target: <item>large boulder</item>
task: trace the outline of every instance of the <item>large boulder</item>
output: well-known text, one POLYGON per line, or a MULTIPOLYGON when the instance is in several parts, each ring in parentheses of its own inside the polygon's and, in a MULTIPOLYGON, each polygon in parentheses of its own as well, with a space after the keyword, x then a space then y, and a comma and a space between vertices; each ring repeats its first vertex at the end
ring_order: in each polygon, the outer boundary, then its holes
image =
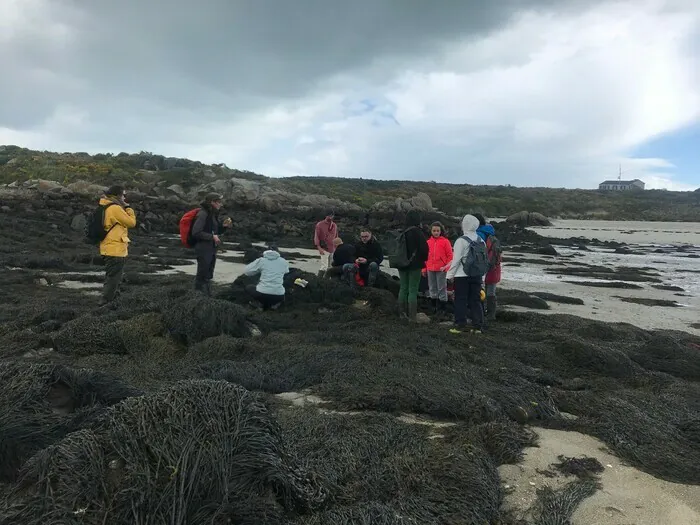
POLYGON ((81 232, 84 231, 87 223, 87 217, 83 214, 78 214, 73 217, 70 226, 72 230, 81 232))
POLYGON ((41 193, 59 192, 63 189, 63 185, 57 182, 48 180, 39 179, 37 180, 30 180, 25 182, 24 185, 26 188, 35 190, 41 193))
POLYGON ((181 198, 185 198, 186 197, 186 193, 184 189, 179 185, 178 184, 174 184, 167 187, 168 192, 169 191, 173 194, 181 198))
POLYGON ((506 222, 523 227, 533 226, 537 227, 544 226, 552 226, 551 221, 541 213, 522 211, 507 217, 506 222))
POLYGON ((429 195, 422 192, 408 199, 398 198, 393 200, 381 201, 374 204, 370 209, 370 213, 390 214, 397 213, 405 213, 411 210, 428 211, 433 211, 432 201, 429 195))
POLYGON ((358 212, 362 209, 356 205, 322 195, 296 193, 275 188, 274 183, 256 181, 237 177, 225 179, 218 179, 201 185, 190 192, 190 199, 194 200, 200 198, 207 193, 213 192, 222 194, 227 202, 242 206, 251 209, 257 209, 264 212, 273 213, 285 211, 316 210, 331 208, 339 212, 358 212))
POLYGON ((103 194, 107 189, 107 187, 82 180, 79 180, 74 182, 67 185, 66 188, 73 193, 76 194, 94 198, 96 198, 103 194))

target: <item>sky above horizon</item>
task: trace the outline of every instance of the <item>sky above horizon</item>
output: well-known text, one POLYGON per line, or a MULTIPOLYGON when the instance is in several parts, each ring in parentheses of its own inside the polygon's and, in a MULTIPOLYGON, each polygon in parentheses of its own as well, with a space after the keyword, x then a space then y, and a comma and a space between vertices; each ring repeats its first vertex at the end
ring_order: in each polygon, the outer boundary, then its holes
POLYGON ((119 0, 0 0, 0 142, 41 150, 102 152, 147 151, 249 170, 271 176, 312 175, 487 184, 589 188, 617 176, 620 165, 623 179, 642 179, 650 189, 693 190, 700 187, 700 0, 504 0, 497 2, 397 0, 297 0, 288 3, 277 0, 119 0))

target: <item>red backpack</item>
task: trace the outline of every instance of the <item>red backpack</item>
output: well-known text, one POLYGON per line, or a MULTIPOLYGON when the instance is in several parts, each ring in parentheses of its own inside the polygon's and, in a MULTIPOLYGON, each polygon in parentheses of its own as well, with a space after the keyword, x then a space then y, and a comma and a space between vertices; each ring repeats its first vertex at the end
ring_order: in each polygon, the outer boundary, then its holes
POLYGON ((188 248, 193 248, 194 243, 191 237, 191 233, 194 221, 198 212, 199 212, 201 208, 196 208, 191 210, 184 214, 179 223, 179 228, 181 241, 184 246, 188 248))

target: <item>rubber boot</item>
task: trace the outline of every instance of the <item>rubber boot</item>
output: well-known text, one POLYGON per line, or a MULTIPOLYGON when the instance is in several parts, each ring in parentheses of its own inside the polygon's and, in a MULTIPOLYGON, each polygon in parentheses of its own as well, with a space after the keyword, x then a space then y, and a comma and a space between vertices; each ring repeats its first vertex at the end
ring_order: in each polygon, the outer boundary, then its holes
POLYGON ((444 301, 438 301, 438 315, 441 319, 446 317, 447 315, 447 308, 448 302, 444 301))
POLYGON ((486 319, 489 321, 495 321, 496 317, 497 301, 495 296, 487 297, 487 315, 486 319))
POLYGON ((398 305, 398 311, 399 317, 402 321, 403 320, 407 319, 407 315, 408 305, 406 302, 399 302, 398 305))
POLYGON ((417 312, 418 308, 417 302, 409 302, 408 305, 408 319, 409 323, 415 323, 416 321, 417 312))

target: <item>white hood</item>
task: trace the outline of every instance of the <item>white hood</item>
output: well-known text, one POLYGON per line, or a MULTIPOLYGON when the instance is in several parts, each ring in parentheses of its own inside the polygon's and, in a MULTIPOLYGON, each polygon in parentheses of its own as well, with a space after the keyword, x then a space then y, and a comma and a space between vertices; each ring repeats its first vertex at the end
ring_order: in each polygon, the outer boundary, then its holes
MULTIPOLYGON (((455 241, 453 259, 446 277, 450 279, 457 277, 467 277, 463 269, 462 260, 467 254, 470 243, 461 237, 455 241)), ((462 221, 462 226, 463 236, 473 241, 478 242, 480 238, 476 231, 480 224, 478 219, 472 215, 466 215, 462 221)))
POLYGON ((475 216, 471 215, 466 215, 462 221, 462 228, 463 234, 469 238, 474 241, 478 239, 477 229, 479 228, 480 222, 475 216))

